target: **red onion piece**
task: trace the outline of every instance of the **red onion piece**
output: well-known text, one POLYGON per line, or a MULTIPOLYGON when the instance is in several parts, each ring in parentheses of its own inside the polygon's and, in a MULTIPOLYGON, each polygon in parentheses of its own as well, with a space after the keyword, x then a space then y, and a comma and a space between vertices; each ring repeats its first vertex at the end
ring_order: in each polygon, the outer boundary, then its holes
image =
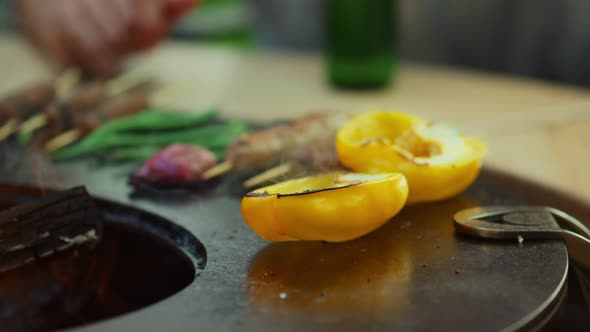
POLYGON ((205 171, 217 164, 217 159, 212 152, 202 147, 186 144, 174 144, 160 150, 146 161, 139 170, 132 174, 131 178, 133 182, 146 182, 151 184, 166 185, 187 185, 196 184, 202 180, 202 176, 205 171))

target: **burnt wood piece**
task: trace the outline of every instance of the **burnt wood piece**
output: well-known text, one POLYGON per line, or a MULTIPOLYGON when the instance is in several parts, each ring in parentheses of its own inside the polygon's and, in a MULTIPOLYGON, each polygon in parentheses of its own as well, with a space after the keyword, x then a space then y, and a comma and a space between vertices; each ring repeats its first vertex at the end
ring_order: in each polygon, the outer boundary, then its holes
POLYGON ((93 247, 101 240, 103 229, 102 220, 94 201, 84 187, 78 187, 51 195, 38 201, 16 206, 7 210, 0 212, 0 273, 54 254, 76 246, 93 247))

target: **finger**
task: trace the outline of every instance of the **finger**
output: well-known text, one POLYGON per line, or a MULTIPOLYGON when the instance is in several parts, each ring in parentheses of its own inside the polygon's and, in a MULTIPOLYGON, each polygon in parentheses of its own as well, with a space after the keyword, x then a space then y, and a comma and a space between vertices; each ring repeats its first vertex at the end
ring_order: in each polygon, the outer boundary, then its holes
POLYGON ((56 9, 62 5, 63 0, 56 0, 53 6, 48 6, 44 3, 40 3, 29 1, 22 1, 18 2, 18 8, 22 23, 23 30, 46 54, 53 64, 60 66, 64 66, 68 64, 68 53, 64 47, 61 34, 61 30, 58 24, 54 24, 53 20, 56 13, 56 9))
POLYGON ((62 21, 64 39, 67 46, 73 56, 73 61, 84 69, 95 75, 102 76, 107 76, 115 72, 116 65, 115 60, 106 47, 101 34, 97 30, 93 22, 81 14, 80 8, 70 5, 61 8, 63 20, 62 21))
POLYGON ((112 5, 113 9, 117 12, 126 26, 128 26, 132 24, 134 16, 134 10, 133 1, 129 0, 112 0, 112 5))
POLYGON ((118 35, 117 41, 113 45, 112 51, 118 56, 122 56, 128 53, 131 49, 129 42, 131 38, 131 30, 134 19, 133 1, 129 0, 96 0, 99 1, 104 1, 106 7, 108 6, 113 16, 117 21, 118 35))
POLYGON ((112 45, 116 45, 122 40, 123 26, 122 18, 117 15, 117 13, 111 5, 110 7, 110 1, 100 0, 77 0, 80 2, 83 9, 87 14, 88 18, 92 21, 93 25, 97 30, 96 33, 102 34, 107 41, 112 45))
POLYGON ((68 52, 68 48, 65 45, 66 42, 60 28, 56 28, 43 42, 43 46, 47 53, 50 59, 51 59, 61 68, 67 68, 75 64, 72 58, 72 54, 68 52))
POLYGON ((154 46, 157 42, 163 38, 165 31, 165 22, 163 8, 163 4, 161 1, 147 0, 136 0, 138 12, 136 28, 136 49, 146 49, 154 46))
MULTIPOLYGON (((45 50, 50 58, 60 67, 65 68, 73 65, 72 60, 72 55, 64 44, 66 43, 62 27, 58 24, 50 24, 45 17, 46 22, 42 22, 45 28, 39 30, 42 46, 45 50)), ((57 12, 59 8, 66 5, 65 1, 61 0, 56 2, 57 12)))
POLYGON ((167 18, 170 24, 175 21, 189 10, 195 6, 199 2, 196 0, 167 0, 165 9, 167 18))

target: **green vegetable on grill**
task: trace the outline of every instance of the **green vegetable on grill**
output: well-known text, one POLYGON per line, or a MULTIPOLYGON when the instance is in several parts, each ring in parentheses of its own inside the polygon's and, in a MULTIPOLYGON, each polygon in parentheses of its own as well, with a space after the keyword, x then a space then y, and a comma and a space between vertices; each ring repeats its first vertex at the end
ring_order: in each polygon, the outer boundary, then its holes
POLYGON ((25 146, 29 144, 33 138, 36 132, 37 131, 29 131, 26 133, 19 133, 17 137, 17 140, 20 145, 25 146))
POLYGON ((247 132, 248 128, 243 122, 235 120, 221 121, 217 119, 217 113, 213 110, 194 115, 168 112, 159 110, 151 110, 131 116, 112 121, 102 126, 75 145, 58 150, 51 154, 54 160, 61 160, 75 158, 94 153, 102 153, 107 154, 111 160, 144 160, 161 148, 174 143, 186 143, 200 146, 212 150, 218 157, 222 157, 224 148, 231 144, 241 135, 247 132))
MULTIPOLYGON (((109 155, 108 159, 115 162, 128 162, 143 161, 148 159, 159 151, 163 147, 155 146, 146 146, 144 147, 127 147, 119 148, 114 151, 109 155)), ((225 148, 210 148, 209 150, 215 155, 218 160, 223 160, 225 148)))
POLYGON ((176 113, 159 109, 152 109, 133 115, 108 122, 97 129, 94 133, 118 132, 133 131, 154 131, 198 126, 213 120, 218 117, 217 111, 213 108, 204 112, 196 114, 192 114, 176 113))

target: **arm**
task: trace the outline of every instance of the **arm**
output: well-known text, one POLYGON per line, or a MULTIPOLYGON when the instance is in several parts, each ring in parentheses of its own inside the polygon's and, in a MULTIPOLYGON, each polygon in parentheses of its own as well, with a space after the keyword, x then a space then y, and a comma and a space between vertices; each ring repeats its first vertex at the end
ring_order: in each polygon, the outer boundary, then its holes
POLYGON ((53 62, 62 67, 78 66, 92 74, 99 76, 109 76, 116 73, 122 60, 129 54, 155 46, 163 38, 170 27, 180 16, 194 5, 195 0, 14 0, 21 27, 26 34, 53 62))

